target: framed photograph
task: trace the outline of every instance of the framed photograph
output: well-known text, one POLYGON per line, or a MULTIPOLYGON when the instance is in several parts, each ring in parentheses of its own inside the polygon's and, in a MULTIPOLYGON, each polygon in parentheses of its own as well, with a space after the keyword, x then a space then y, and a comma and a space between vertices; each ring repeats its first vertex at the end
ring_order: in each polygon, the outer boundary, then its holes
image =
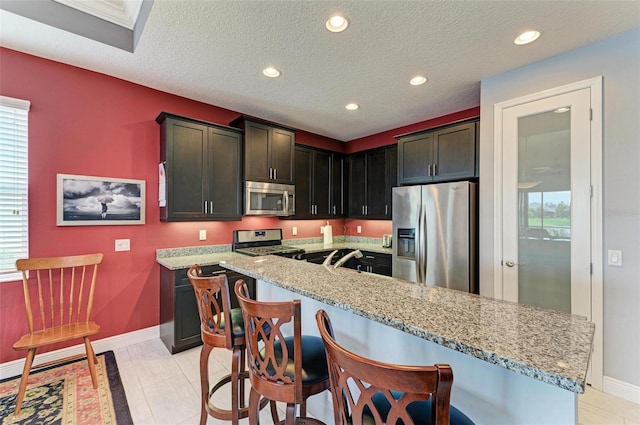
POLYGON ((57 174, 57 226, 115 225, 136 225, 145 223, 145 180, 140 180, 61 174, 57 174))

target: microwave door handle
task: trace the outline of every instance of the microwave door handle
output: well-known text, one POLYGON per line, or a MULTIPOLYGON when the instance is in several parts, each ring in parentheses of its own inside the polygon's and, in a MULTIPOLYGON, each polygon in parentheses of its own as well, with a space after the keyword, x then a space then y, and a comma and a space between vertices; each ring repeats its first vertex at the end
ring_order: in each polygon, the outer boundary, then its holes
POLYGON ((285 190, 284 193, 284 199, 285 201, 284 206, 284 210, 285 214, 289 215, 289 198, 288 191, 285 190))

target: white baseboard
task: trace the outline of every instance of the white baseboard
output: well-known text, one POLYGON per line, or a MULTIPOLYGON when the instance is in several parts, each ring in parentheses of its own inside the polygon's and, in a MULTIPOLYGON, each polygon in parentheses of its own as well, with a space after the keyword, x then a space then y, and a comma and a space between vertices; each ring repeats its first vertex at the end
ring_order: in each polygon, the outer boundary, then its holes
POLYGON ((626 400, 640 405, 640 387, 611 377, 603 376, 603 392, 626 400))
MULTIPOLYGON (((130 345, 153 339, 160 338, 159 325, 147 328, 98 340, 92 341, 93 348, 96 353, 115 350, 130 345)), ((68 357, 85 353, 84 343, 57 350, 36 355, 34 362, 35 365, 59 360, 68 357)), ((22 374, 24 366, 25 358, 16 360, 0 364, 0 379, 8 378, 22 374)))

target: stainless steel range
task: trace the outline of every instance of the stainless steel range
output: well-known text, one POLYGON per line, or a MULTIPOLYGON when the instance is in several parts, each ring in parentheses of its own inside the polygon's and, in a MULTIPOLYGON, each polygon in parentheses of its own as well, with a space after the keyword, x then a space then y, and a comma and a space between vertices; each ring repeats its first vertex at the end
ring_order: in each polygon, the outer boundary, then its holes
POLYGON ((282 229, 260 229, 256 230, 233 230, 233 242, 232 247, 233 251, 243 254, 253 256, 269 255, 269 254, 285 256, 293 256, 304 253, 303 249, 282 245, 282 229))

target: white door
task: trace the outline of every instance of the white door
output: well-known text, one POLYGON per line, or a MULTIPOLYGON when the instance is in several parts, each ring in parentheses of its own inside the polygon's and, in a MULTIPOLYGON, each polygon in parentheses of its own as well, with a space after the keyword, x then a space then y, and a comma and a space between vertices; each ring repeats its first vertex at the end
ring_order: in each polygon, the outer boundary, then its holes
POLYGON ((591 102, 590 87, 521 104, 503 109, 502 146, 502 219, 502 265, 503 299, 582 315, 591 320, 591 148, 590 122, 591 102))

